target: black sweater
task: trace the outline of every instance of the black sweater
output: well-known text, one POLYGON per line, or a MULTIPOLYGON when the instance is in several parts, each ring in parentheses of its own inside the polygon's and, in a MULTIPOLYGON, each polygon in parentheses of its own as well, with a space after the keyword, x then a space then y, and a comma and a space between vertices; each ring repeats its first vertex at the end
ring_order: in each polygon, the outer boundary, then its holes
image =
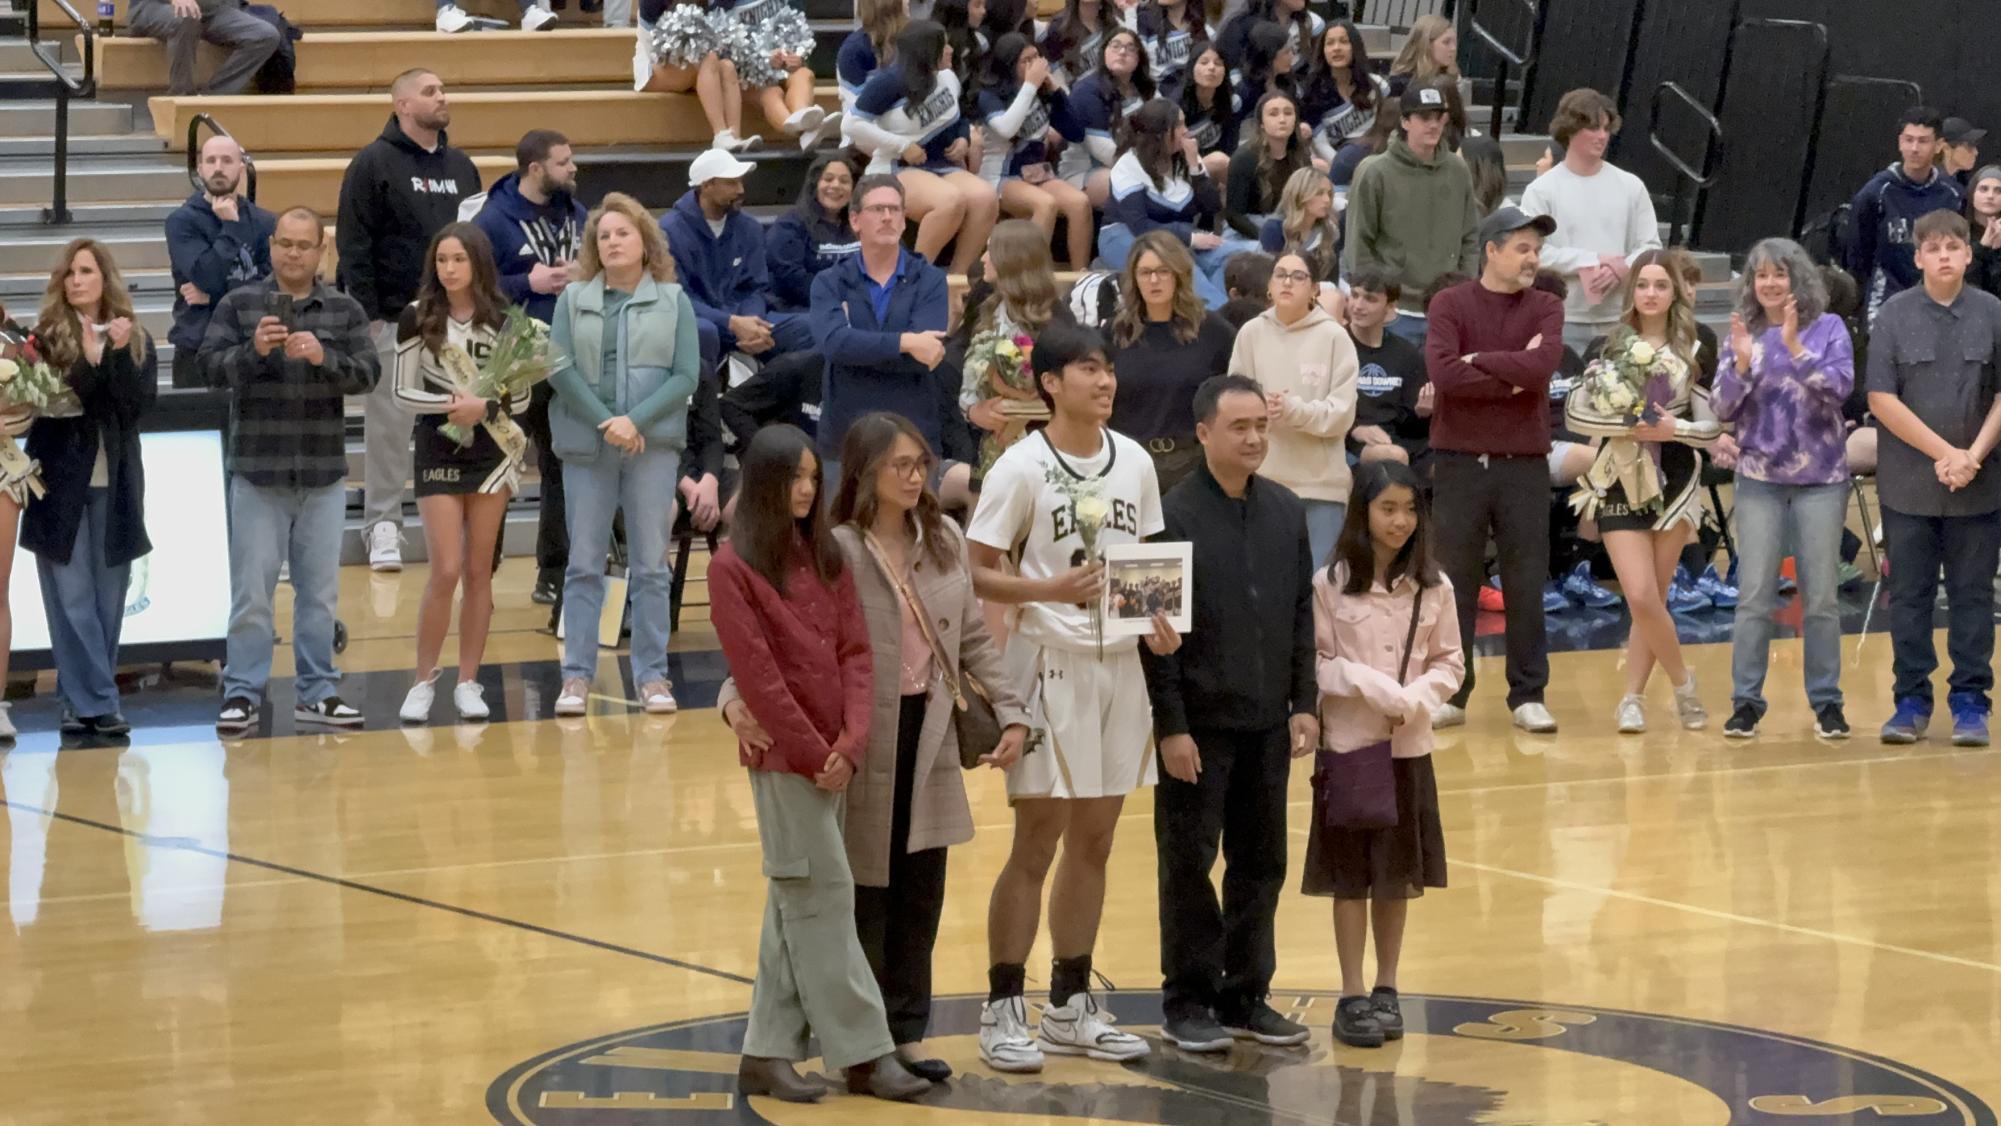
POLYGON ((1163 322, 1146 323, 1139 338, 1130 346, 1117 348, 1110 358, 1119 380, 1109 427, 1144 444, 1151 438, 1192 439, 1194 434, 1193 395, 1208 377, 1227 374, 1236 332, 1217 313, 1207 313, 1193 342, 1178 341, 1170 324, 1163 322))
POLYGON ((1163 658, 1140 648, 1158 738, 1200 731, 1265 731, 1285 725, 1293 714, 1316 715, 1315 649, 1311 582, 1313 563, 1306 535, 1303 503, 1288 489, 1262 477, 1253 477, 1242 500, 1229 497, 1204 463, 1162 499, 1165 529, 1155 540, 1166 542, 1189 541, 1193 544, 1191 628, 1178 652, 1163 658))
POLYGON ((481 191, 480 175, 469 155, 450 147, 443 130, 436 149, 425 150, 404 133, 397 119, 392 116, 380 137, 359 151, 346 169, 339 197, 336 237, 341 285, 373 318, 394 322, 416 297, 429 241, 436 232, 457 219, 462 200, 481 191))
POLYGON ((1251 131, 1248 138, 1231 157, 1226 177, 1223 219, 1240 235, 1255 240, 1261 237, 1261 228, 1252 216, 1264 217, 1276 212, 1284 183, 1297 168, 1310 167, 1310 161, 1303 151, 1302 143, 1295 142, 1293 149, 1297 162, 1275 165, 1273 183, 1261 183, 1258 171, 1259 149, 1251 140, 1262 142, 1261 126, 1250 103, 1243 108, 1243 128, 1251 131))
POLYGON ((57 565, 69 563, 83 518, 94 464, 101 443, 107 460, 109 505, 103 563, 109 567, 123 566, 152 551, 144 516, 145 481, 140 449, 139 420, 157 402, 157 357, 153 341, 136 325, 132 331, 142 337, 141 355, 135 359, 127 348, 114 348, 107 339, 99 364, 79 358, 69 371, 68 382, 82 404, 82 415, 68 418, 38 418, 27 436, 26 453, 40 462, 45 495, 26 506, 21 521, 20 546, 57 565))

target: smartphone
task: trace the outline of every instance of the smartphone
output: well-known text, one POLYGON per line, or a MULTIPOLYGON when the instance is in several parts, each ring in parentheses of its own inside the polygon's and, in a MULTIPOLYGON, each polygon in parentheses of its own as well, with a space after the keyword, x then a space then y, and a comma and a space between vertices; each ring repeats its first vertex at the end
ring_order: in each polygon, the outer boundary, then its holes
POLYGON ((266 298, 265 315, 276 318, 288 329, 293 327, 292 322, 294 299, 290 294, 275 291, 266 298))

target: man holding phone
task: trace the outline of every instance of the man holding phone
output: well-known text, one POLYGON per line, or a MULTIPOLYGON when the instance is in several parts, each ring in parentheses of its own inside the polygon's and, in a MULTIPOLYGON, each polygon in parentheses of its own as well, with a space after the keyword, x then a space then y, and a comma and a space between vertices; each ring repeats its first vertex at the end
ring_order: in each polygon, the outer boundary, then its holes
POLYGON ((289 560, 295 597, 296 721, 346 727, 359 726, 364 716, 337 695, 334 641, 340 546, 346 510, 344 397, 367 394, 379 382, 380 367, 367 313, 358 301, 323 284, 317 276, 324 250, 324 220, 317 212, 298 206, 281 215, 270 243, 273 277, 232 290, 216 307, 200 352, 207 381, 230 392, 229 503, 232 602, 217 730, 236 733, 255 725, 270 672, 274 641, 273 596, 281 568, 289 560))

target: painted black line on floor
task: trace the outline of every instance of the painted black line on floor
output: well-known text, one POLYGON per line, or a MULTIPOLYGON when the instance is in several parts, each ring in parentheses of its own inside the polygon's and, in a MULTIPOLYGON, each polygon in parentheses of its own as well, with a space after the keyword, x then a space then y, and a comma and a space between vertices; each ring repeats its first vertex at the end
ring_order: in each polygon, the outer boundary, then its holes
POLYGON ((130 838, 155 847, 168 847, 210 856, 249 866, 454 914, 694 972, 743 985, 754 984, 751 978, 679 959, 514 919, 276 862, 208 848, 182 839, 165 840, 88 818, 0 799, 0 804, 12 810, 37 815, 130 838))

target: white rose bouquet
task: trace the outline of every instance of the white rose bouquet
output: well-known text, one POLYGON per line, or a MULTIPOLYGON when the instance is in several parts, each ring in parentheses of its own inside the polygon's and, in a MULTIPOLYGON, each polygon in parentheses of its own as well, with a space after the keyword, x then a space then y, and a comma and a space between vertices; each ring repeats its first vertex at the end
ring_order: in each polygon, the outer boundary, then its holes
MULTIPOLYGON (((1110 505, 1104 496, 1099 479, 1078 479, 1053 466, 1045 472, 1045 480, 1063 494, 1068 501, 1073 522, 1084 545, 1084 566, 1094 565, 1102 560, 1100 537, 1110 514, 1110 505)), ((1103 647, 1102 600, 1094 599, 1086 604, 1091 615, 1100 658, 1103 647)))

